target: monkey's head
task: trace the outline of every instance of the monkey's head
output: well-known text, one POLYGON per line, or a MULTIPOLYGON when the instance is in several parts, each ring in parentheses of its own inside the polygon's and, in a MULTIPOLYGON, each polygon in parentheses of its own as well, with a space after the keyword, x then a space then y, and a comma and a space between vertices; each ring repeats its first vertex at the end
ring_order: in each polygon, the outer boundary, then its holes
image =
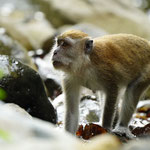
POLYGON ((58 69, 69 72, 73 72, 77 71, 87 65, 89 61, 89 55, 92 51, 93 47, 93 40, 85 33, 78 30, 69 30, 71 31, 67 31, 61 35, 56 38, 56 43, 53 48, 53 53, 52 60, 53 66, 57 69, 58 69))

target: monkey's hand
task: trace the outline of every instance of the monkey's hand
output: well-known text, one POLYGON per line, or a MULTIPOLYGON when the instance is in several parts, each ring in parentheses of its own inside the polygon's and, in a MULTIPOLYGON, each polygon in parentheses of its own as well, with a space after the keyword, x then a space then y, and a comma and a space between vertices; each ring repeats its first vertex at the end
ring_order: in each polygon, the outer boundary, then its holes
POLYGON ((119 137, 128 139, 132 139, 135 138, 135 137, 128 128, 129 127, 116 126, 118 127, 114 127, 116 128, 112 130, 113 131, 111 132, 119 137))

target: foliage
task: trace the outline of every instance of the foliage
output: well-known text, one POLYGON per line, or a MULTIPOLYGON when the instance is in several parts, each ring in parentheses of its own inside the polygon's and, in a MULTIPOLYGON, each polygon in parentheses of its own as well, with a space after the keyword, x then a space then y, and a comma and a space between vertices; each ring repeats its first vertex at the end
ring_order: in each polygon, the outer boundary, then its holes
MULTIPOLYGON (((0 100, 5 100, 7 96, 7 95, 6 91, 2 88, 0 86, 0 100)), ((0 69, 0 79, 1 79, 5 76, 4 71, 0 69)))
POLYGON ((0 129, 0 139, 4 140, 5 141, 10 141, 10 134, 6 131, 2 129, 0 129))
POLYGON ((0 100, 5 100, 7 98, 7 94, 5 90, 2 88, 0 88, 0 100))

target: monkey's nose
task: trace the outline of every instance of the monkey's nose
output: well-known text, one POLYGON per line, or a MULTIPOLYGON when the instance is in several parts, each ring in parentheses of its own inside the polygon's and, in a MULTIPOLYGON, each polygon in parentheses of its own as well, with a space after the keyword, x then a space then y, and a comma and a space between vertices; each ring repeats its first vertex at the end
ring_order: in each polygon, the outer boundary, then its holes
POLYGON ((57 55, 57 51, 55 49, 54 54, 55 55, 57 55))
POLYGON ((57 57, 59 56, 57 56, 58 52, 56 51, 54 51, 53 54, 52 60, 54 61, 58 59, 57 57))

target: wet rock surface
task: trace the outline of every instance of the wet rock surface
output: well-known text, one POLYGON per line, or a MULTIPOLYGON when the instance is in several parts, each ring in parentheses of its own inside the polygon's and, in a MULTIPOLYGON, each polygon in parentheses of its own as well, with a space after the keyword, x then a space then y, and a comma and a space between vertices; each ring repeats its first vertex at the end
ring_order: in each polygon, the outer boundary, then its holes
POLYGON ((28 113, 35 117, 54 123, 56 123, 57 117, 55 110, 50 102, 47 97, 46 94, 42 81, 38 73, 34 71, 34 70, 14 59, 5 55, 0 55, 0 76, 1 74, 0 81, 0 87, 1 91, 4 91, 4 93, 1 97, 2 100, 7 103, 14 103, 25 109, 28 113))
POLYGON ((26 64, 35 69, 36 68, 32 60, 28 55, 27 50, 20 44, 16 41, 11 38, 7 33, 6 29, 1 27, 0 28, 0 54, 3 55, 13 56, 14 57, 18 60, 25 64, 26 64))

